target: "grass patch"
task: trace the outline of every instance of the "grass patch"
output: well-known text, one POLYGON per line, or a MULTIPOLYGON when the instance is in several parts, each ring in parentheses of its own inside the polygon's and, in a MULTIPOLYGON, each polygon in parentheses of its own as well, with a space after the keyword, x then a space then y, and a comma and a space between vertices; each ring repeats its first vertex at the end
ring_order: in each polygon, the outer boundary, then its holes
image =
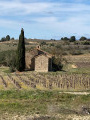
POLYGON ((4 70, 3 72, 9 74, 7 73, 11 73, 10 70, 10 69, 6 69, 8 70, 4 70))
POLYGON ((40 90, 32 91, 17 91, 13 90, 9 91, 0 91, 0 113, 2 113, 7 112, 11 114, 16 113, 25 114, 29 115, 28 114, 57 114, 63 113, 61 114, 72 114, 72 113, 76 114, 77 109, 79 109, 79 107, 83 105, 84 106, 89 106, 90 100, 90 95, 85 95, 79 96, 81 95, 64 94, 59 93, 59 91, 38 91, 40 90), (74 110, 74 111, 72 110, 73 108, 74 110))

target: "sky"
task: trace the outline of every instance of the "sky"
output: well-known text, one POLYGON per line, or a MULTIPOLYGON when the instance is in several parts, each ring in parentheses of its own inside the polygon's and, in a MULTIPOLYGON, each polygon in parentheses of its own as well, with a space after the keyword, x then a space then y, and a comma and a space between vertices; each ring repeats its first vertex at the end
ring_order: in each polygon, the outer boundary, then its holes
POLYGON ((3 36, 9 35, 17 39, 19 38, 19 33, 20 35, 21 28, 24 28, 25 33, 25 37, 28 38, 47 39, 58 39, 58 40, 62 37, 69 37, 74 35, 75 36, 76 36, 78 40, 81 36, 85 36, 88 38, 90 38, 90 0, 0 0, 0 38, 5 37, 3 36))

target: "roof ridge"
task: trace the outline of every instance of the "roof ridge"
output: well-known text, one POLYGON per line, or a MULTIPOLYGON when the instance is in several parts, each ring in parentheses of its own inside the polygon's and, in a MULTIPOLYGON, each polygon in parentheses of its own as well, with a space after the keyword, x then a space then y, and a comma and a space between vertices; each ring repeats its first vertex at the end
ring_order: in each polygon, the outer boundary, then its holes
POLYGON ((45 53, 51 56, 53 56, 51 54, 43 50, 36 48, 36 49, 45 53))
POLYGON ((41 55, 37 55, 33 57, 35 58, 43 55, 44 56, 48 58, 50 58, 50 57, 44 54, 39 54, 41 55))

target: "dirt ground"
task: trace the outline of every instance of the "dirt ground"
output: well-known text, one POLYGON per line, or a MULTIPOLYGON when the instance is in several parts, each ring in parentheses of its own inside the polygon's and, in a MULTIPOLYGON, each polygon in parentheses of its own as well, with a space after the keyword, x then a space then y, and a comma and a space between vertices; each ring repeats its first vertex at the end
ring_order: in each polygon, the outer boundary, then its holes
POLYGON ((89 95, 90 93, 90 92, 59 92, 61 93, 65 93, 77 95, 89 95))
POLYGON ((90 120, 90 115, 84 116, 78 116, 71 114, 73 115, 67 115, 69 116, 65 115, 67 116, 59 115, 58 115, 52 116, 54 115, 50 116, 46 115, 47 116, 41 116, 37 114, 38 115, 31 116, 33 115, 27 116, 23 115, 23 116, 18 115, 12 116, 7 116, 7 113, 4 117, 0 117, 0 120, 90 120))

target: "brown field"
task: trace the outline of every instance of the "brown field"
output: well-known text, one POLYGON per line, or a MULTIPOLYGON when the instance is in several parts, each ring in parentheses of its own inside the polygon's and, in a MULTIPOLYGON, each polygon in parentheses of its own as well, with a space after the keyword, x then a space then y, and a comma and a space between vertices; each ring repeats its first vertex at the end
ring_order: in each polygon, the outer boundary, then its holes
POLYGON ((47 90, 59 90, 63 91, 61 90, 68 91, 85 91, 90 90, 90 75, 88 74, 81 74, 71 73, 57 72, 41 73, 34 72, 28 71, 20 73, 14 72, 16 73, 7 73, 8 69, 7 67, 1 67, 0 70, 1 68, 0 79, 0 88, 1 90, 6 89, 4 90, 13 89, 24 89, 28 90, 32 89, 47 90))

